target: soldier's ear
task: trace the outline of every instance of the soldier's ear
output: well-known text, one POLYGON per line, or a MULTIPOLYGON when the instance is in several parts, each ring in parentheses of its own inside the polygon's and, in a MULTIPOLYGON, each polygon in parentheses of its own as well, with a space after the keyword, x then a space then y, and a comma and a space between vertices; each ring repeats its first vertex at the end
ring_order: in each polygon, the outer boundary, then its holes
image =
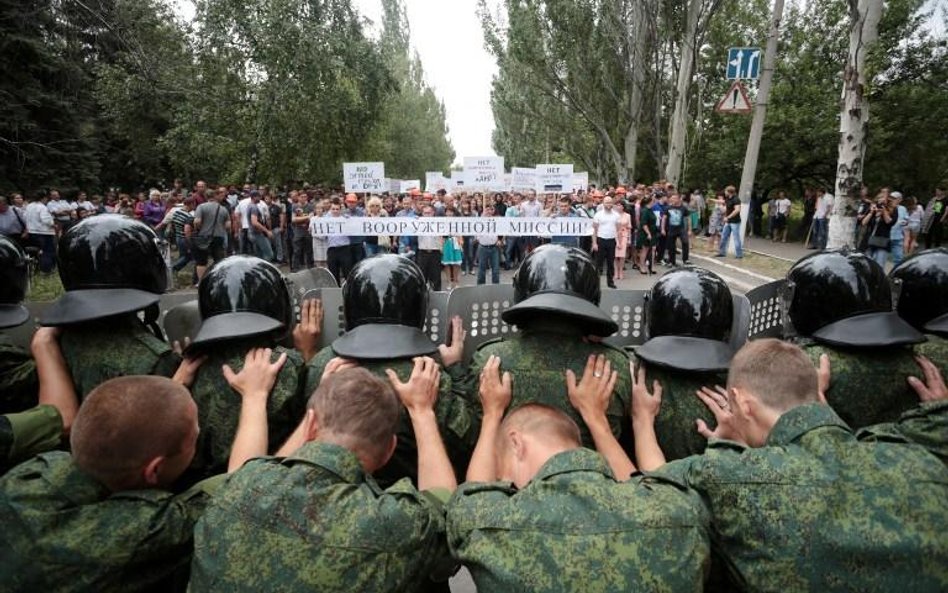
POLYGON ((307 408, 303 421, 304 427, 304 436, 306 443, 315 440, 318 434, 318 423, 315 412, 312 408, 307 408))
POLYGON ((142 476, 144 483, 155 488, 160 485, 160 473, 166 457, 158 456, 149 461, 144 467, 142 471, 142 476))
POLYGON ((510 451, 516 459, 521 460, 525 458, 526 454, 526 443, 521 432, 514 430, 510 430, 507 435, 509 449, 510 451))

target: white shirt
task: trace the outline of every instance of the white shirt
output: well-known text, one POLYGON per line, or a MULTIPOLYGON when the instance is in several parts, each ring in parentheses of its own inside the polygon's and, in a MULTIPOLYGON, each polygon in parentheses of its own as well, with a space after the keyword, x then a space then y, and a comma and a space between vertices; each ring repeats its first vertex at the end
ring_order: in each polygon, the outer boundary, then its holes
POLYGON ((791 199, 787 198, 776 200, 776 208, 777 214, 784 215, 788 215, 790 211, 791 207, 791 199))
POLYGON ((597 211, 593 218, 594 223, 597 229, 596 233, 596 237, 602 239, 615 239, 617 235, 617 226, 620 220, 620 215, 614 210, 608 211, 604 210, 597 211))
POLYGON ((239 217, 242 230, 249 230, 250 222, 248 214, 251 202, 251 197, 241 199, 235 211, 239 217))
POLYGON ((28 232, 31 234, 54 235, 55 231, 54 219, 47 206, 38 201, 29 203, 26 208, 24 214, 28 232))
POLYGON ((440 251, 442 246, 441 243, 441 237, 435 236, 418 236, 418 247, 419 251, 424 250, 431 250, 440 251))
POLYGON ((534 199, 522 202, 520 208, 521 216, 528 217, 541 217, 542 205, 538 200, 534 199))
POLYGON ((814 218, 817 219, 823 219, 829 216, 832 210, 834 200, 834 196, 829 193, 825 193, 819 200, 815 211, 814 218))

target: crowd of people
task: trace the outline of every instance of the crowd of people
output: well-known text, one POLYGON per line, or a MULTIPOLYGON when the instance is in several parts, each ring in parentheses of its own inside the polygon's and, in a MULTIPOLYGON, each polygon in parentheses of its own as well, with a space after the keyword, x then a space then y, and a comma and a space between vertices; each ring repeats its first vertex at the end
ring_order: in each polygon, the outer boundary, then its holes
MULTIPOLYGON (((644 312, 647 341, 628 353, 604 342, 619 326, 601 307, 600 271, 589 252, 612 251, 604 234, 589 236, 589 250, 554 243, 527 249, 513 279, 514 297, 500 316, 520 331, 465 352, 466 321, 453 317, 448 342, 436 345, 424 332, 430 286, 420 261, 381 252, 351 264, 342 287, 346 333, 323 338, 321 302, 302 300, 298 317, 282 271, 262 257, 224 253, 202 272, 196 297, 201 326, 186 344, 168 344, 158 323, 157 302, 167 286, 166 264, 153 227, 132 217, 104 214, 71 224, 59 241, 58 268, 66 293, 43 312, 28 354, 5 345, 0 385, 0 589, 15 591, 448 591, 447 579, 464 565, 481 591, 948 591, 948 386, 948 249, 925 249, 889 272, 865 254, 848 249, 819 251, 795 263, 786 280, 794 286, 781 304, 787 340, 734 337, 734 297, 720 276, 692 265, 670 269, 657 279, 644 312)), ((26 256, 14 240, 0 239, 0 329, 25 324, 26 256)), ((198 226, 225 224, 221 202, 207 201, 198 226)), ((327 243, 327 258, 351 245, 327 243)), ((614 196, 602 196, 603 212, 615 207, 614 196)))
MULTIPOLYGON (((201 180, 190 191, 177 179, 166 192, 155 189, 133 195, 113 192, 89 196, 82 190, 65 199, 56 189, 36 195, 27 205, 20 194, 0 197, 0 232, 35 250, 41 272, 51 273, 55 264, 55 238, 89 215, 116 213, 136 218, 150 226, 174 248, 173 270, 177 272, 194 263, 191 285, 196 285, 209 263, 235 253, 252 254, 295 271, 316 266, 328 268, 339 280, 362 258, 380 253, 398 253, 417 261, 434 289, 440 291, 445 275, 448 289, 458 286, 462 275, 477 275, 477 283, 499 282, 500 269, 512 269, 539 244, 552 243, 581 247, 594 256, 610 287, 629 270, 652 275, 658 263, 671 267, 688 263, 694 237, 706 237, 708 247, 724 258, 733 238, 736 258, 742 258, 741 202, 733 185, 716 192, 677 190, 674 185, 660 181, 650 185, 596 187, 566 195, 538 195, 533 191, 486 194, 411 191, 402 195, 357 195, 316 188, 286 190, 254 185, 209 187, 201 180), (365 236, 324 236, 313 232, 314 220, 334 216, 579 217, 595 219, 596 237, 468 236, 424 237, 365 236)), ((939 247, 948 221, 948 198, 940 187, 924 206, 915 199, 883 187, 873 200, 863 187, 854 237, 856 247, 883 264, 890 259, 895 266, 919 247, 939 247)), ((747 234, 785 243, 791 235, 793 203, 784 190, 771 192, 767 200, 752 198, 747 234)), ((834 195, 821 188, 807 188, 802 198, 802 218, 793 232, 812 249, 826 248, 834 195)))

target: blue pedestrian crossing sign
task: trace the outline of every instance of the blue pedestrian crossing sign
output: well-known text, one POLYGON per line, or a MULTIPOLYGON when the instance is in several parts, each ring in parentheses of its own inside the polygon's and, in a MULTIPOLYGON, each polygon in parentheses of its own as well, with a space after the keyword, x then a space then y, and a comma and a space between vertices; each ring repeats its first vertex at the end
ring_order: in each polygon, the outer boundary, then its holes
POLYGON ((736 47, 728 49, 728 57, 726 65, 726 76, 727 80, 758 79, 759 77, 761 54, 761 49, 758 47, 736 47))

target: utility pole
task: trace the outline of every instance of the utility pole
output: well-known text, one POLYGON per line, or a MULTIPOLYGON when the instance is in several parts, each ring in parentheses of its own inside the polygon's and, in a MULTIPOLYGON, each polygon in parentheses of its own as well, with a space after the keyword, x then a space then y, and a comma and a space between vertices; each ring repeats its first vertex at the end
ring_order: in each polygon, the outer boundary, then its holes
POLYGON ((775 0, 765 52, 763 58, 761 75, 752 124, 748 140, 739 191, 741 203, 741 240, 746 236, 746 228, 750 214, 750 201, 755 179, 759 152, 775 65, 780 26, 784 4, 784 0, 775 0))

